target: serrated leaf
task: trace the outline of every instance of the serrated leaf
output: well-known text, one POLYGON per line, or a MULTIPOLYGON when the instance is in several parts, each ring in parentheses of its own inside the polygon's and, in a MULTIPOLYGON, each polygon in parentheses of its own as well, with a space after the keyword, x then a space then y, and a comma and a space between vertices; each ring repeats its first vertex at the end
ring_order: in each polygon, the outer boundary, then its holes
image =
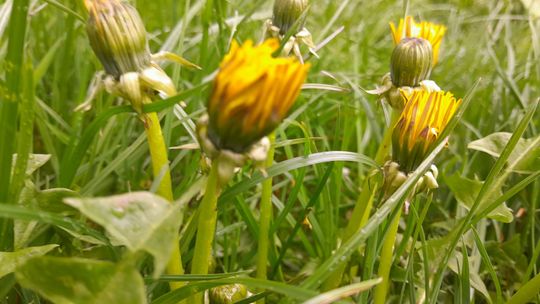
POLYGON ((73 213, 76 211, 69 206, 63 205, 63 200, 70 197, 77 197, 80 195, 78 193, 66 188, 53 188, 40 191, 36 194, 37 207, 41 210, 57 213, 62 213, 64 214, 69 213, 73 213))
MULTIPOLYGON (((73 213, 75 210, 69 206, 63 204, 63 198, 78 196, 78 194, 72 190, 61 188, 54 188, 41 191, 38 190, 30 179, 26 179, 24 182, 25 185, 21 191, 18 204, 27 208, 30 210, 35 210, 37 209, 56 213, 57 214, 66 214, 69 212, 73 213)), ((38 221, 14 220, 14 244, 15 248, 23 248, 32 239, 34 230, 39 226, 38 221)), ((104 243, 90 237, 85 240, 91 240, 91 243, 104 244, 104 243)))
MULTIPOLYGON (((483 183, 482 181, 473 180, 462 177, 457 174, 449 177, 445 177, 445 180, 448 186, 451 190, 459 203, 469 210, 473 205, 482 187, 483 183)), ((488 215, 489 218, 497 220, 504 223, 509 223, 513 221, 513 217, 512 210, 503 203, 490 213, 488 215)), ((483 205, 478 208, 481 210, 491 202, 494 200, 488 198, 483 205)), ((494 197, 502 195, 500 188, 496 191, 492 192, 494 197)))
POLYGON ((0 278, 10 273, 15 271, 15 269, 21 265, 23 265, 26 261, 35 257, 40 256, 45 254, 53 249, 59 245, 54 244, 36 247, 29 247, 18 251, 12 252, 0 252, 0 278))
MULTIPOLYGON (((26 175, 30 175, 36 171, 38 169, 47 163, 51 157, 51 155, 49 154, 30 154, 29 157, 27 164, 26 171, 25 170, 26 175)), ((17 156, 18 155, 14 154, 12 164, 16 163, 17 156)))
POLYGON ((132 265, 124 263, 116 264, 110 262, 76 258, 40 257, 30 260, 16 271, 16 280, 24 287, 35 291, 52 302, 61 304, 66 303, 95 304, 107 303, 130 304, 146 303, 144 284, 142 277, 132 265))
POLYGON ((74 207, 90 219, 104 227, 111 237, 113 243, 125 246, 132 252, 136 252, 140 250, 146 251, 154 257, 154 276, 159 275, 165 267, 172 252, 182 220, 180 209, 182 204, 173 205, 164 199, 149 192, 135 192, 115 196, 96 198, 68 198, 64 202, 74 207))
MULTIPOLYGON (((520 138, 515 148, 508 159, 508 163, 513 163, 517 161, 513 170, 520 173, 531 173, 540 170, 540 136, 535 138, 526 139, 520 138)), ((468 148, 470 149, 484 152, 494 157, 498 158, 504 148, 512 135, 512 133, 502 132, 498 132, 489 135, 481 139, 469 143, 468 148)))

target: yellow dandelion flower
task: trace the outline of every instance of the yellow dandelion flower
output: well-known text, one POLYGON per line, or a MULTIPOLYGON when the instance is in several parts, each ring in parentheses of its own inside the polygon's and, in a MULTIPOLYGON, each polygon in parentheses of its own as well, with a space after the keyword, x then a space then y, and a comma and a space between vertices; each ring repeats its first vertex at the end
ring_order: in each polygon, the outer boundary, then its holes
POLYGON ((393 22, 390 23, 390 26, 394 43, 396 45, 404 38, 421 38, 430 42, 433 49, 433 66, 438 62, 439 49, 447 28, 443 25, 441 25, 423 21, 419 23, 415 22, 412 16, 407 16, 405 20, 401 19, 397 28, 393 22))
POLYGON ((402 96, 406 101, 405 106, 400 117, 393 130, 392 140, 393 152, 393 160, 399 164, 402 171, 409 172, 415 169, 424 159, 431 150, 436 140, 444 130, 462 101, 461 99, 456 99, 451 92, 437 91, 430 92, 424 89, 416 89, 411 92, 401 91, 402 96))
POLYGON ((271 55, 280 47, 277 39, 270 39, 258 46, 254 46, 252 42, 248 41, 241 46, 234 42, 229 53, 222 61, 219 72, 214 81, 213 89, 208 104, 209 123, 208 128, 208 136, 217 148, 231 150, 235 152, 242 153, 254 143, 272 131, 284 118, 294 103, 307 76, 309 65, 303 65, 293 58, 275 58, 271 55))

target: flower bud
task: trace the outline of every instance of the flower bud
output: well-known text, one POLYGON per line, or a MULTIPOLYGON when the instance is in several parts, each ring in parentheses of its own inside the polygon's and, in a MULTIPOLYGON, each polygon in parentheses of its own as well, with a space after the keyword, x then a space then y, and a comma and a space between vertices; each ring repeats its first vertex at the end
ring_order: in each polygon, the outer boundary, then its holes
POLYGON ((226 149, 241 154, 247 152, 253 144, 274 130, 287 114, 294 103, 307 76, 309 64, 303 65, 293 58, 275 58, 271 55, 280 47, 277 39, 270 39, 258 46, 253 46, 250 40, 240 47, 234 41, 230 52, 223 60, 215 80, 207 109, 209 118, 207 132, 207 136, 218 150, 226 149))
POLYGON ((400 165, 401 170, 407 173, 415 170, 418 166, 432 150, 434 144, 439 136, 444 130, 462 101, 461 99, 456 99, 451 92, 437 91, 428 91, 422 88, 408 93, 402 90, 402 94, 405 100, 405 106, 400 117, 393 130, 392 139, 392 159, 400 165))
POLYGON ((151 55, 148 47, 147 34, 140 16, 134 7, 126 2, 119 0, 85 0, 85 5, 89 12, 89 18, 87 24, 87 31, 91 46, 96 55, 103 65, 107 73, 118 79, 123 74, 130 72, 137 72, 149 66, 151 62, 151 55))
POLYGON ((209 299, 211 304, 231 304, 246 298, 248 293, 246 286, 239 284, 233 284, 229 285, 224 285, 216 287, 210 289, 209 294, 209 299))
POLYGON ((401 40, 397 46, 394 49, 391 60, 391 76, 393 84, 397 87, 401 87, 405 86, 412 87, 418 86, 420 82, 428 78, 431 72, 432 66, 432 49, 431 45, 428 41, 421 38, 406 38, 401 40))
POLYGON ((389 197, 406 181, 407 177, 405 173, 400 171, 400 166, 398 163, 391 161, 387 161, 383 167, 383 174, 384 180, 383 189, 384 197, 385 199, 389 197))
POLYGON ((394 23, 390 23, 390 26, 394 43, 397 46, 404 38, 421 38, 427 40, 431 45, 433 51, 432 60, 434 66, 438 60, 439 49, 443 38, 446 32, 446 28, 445 26, 424 21, 419 23, 415 22, 411 16, 407 16, 405 19, 401 19, 397 27, 394 23))
POLYGON ((281 35, 285 35, 294 24, 298 21, 298 32, 304 27, 305 21, 305 17, 300 20, 299 19, 304 11, 308 5, 308 0, 275 0, 273 11, 273 19, 272 21, 273 25, 278 27, 281 35))

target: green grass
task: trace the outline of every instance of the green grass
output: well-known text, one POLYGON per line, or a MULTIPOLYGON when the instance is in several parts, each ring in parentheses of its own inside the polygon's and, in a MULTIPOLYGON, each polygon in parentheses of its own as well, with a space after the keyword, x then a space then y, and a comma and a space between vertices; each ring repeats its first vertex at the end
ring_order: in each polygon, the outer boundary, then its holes
MULTIPOLYGON (((176 207, 167 211, 183 218, 179 241, 187 275, 152 277, 157 258, 117 242, 86 213, 62 203, 66 196, 90 198, 155 189, 143 126, 126 102, 105 92, 98 93, 89 112, 73 111, 85 100, 92 78, 102 67, 89 46, 84 24, 87 14, 81 1, 54 0, 8 1, 0 5, 0 283, 0 302, 10 303, 58 301, 62 292, 56 279, 76 277, 59 271, 94 263, 102 275, 89 290, 97 294, 121 298, 120 287, 138 290, 148 302, 173 303, 191 296, 194 292, 232 283, 244 284, 252 294, 245 304, 264 297, 267 303, 303 302, 315 297, 314 302, 343 297, 343 303, 371 303, 382 247, 390 223, 414 184, 433 159, 439 170, 439 189, 416 197, 401 219, 391 262, 389 293, 388 303, 528 303, 539 303, 540 243, 540 112, 537 108, 540 91, 540 13, 527 10, 521 1, 486 0, 346 1, 313 1, 306 22, 317 44, 344 25, 344 30, 318 52, 319 58, 312 57, 308 82, 341 87, 341 92, 305 89, 287 118, 276 131, 275 164, 263 174, 246 165, 224 189, 218 201, 218 220, 210 270, 213 275, 190 276, 198 216, 205 176, 200 150, 170 149, 169 154, 176 207), (468 100, 452 127, 448 146, 440 145, 404 186, 382 205, 376 195, 373 211, 363 228, 346 242, 341 239, 365 180, 376 166, 374 160, 391 115, 367 90, 375 88, 388 69, 393 46, 388 21, 398 22, 405 12, 418 18, 444 24, 449 27, 441 48, 440 57, 431 77, 440 87, 468 100), (259 233, 259 203, 263 182, 271 176, 273 184, 267 280, 255 279, 259 233), (499 131, 511 133, 510 140, 498 146, 498 158, 467 147, 469 143, 499 131), (25 265, 28 254, 16 261, 4 253, 29 248, 56 258, 36 258, 30 263, 52 271, 44 275, 25 265), (456 195, 448 184, 455 176, 480 181, 478 188, 456 195), (345 262, 345 274, 337 289, 323 293, 322 283, 345 262), (488 216, 505 202, 514 217, 505 223, 488 216), (38 166, 28 154, 50 154, 50 160, 38 166), (185 287, 169 292, 167 281, 189 282, 185 287), (122 277, 134 283, 132 287, 122 286, 122 277), (14 3, 14 12, 5 9, 6 3, 14 3), (41 250, 47 244, 58 244, 54 249, 41 250), (472 205, 458 202, 464 195, 472 205), (3 272, 7 264, 15 265, 11 271, 3 272), (16 152, 20 155, 12 165, 11 158, 16 152), (46 265, 64 265, 55 270, 46 265)), ((181 95, 147 105, 143 111, 159 113, 166 143, 170 148, 196 143, 194 123, 204 112, 212 78, 231 41, 261 40, 265 20, 271 17, 272 1, 235 0, 189 1, 133 1, 148 28, 151 51, 167 50, 179 54, 203 68, 199 71, 170 64, 162 65, 175 83, 181 95), (182 109, 177 105, 182 100, 188 105, 182 109)), ((157 243, 167 219, 161 219, 150 229, 157 243)))

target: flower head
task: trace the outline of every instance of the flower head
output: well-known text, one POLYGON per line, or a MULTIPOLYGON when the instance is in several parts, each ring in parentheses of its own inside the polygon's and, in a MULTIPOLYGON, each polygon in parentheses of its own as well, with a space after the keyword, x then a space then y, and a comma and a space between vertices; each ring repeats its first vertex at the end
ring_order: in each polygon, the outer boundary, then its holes
POLYGON ((307 76, 309 65, 303 65, 293 58, 275 58, 271 56, 279 47, 278 39, 270 39, 258 46, 254 46, 251 40, 239 47, 234 41, 228 55, 223 59, 218 74, 215 79, 212 92, 208 104, 208 137, 218 149, 226 149, 239 153, 243 153, 253 144, 276 128, 286 115, 294 103, 307 76))
POLYGON ((151 55, 148 47, 147 34, 140 16, 135 8, 126 2, 119 0, 85 0, 85 5, 89 12, 89 18, 87 24, 87 31, 92 48, 103 65, 107 73, 113 76, 117 79, 123 74, 131 72, 137 72, 151 65, 151 55))
POLYGON ((443 38, 446 32, 446 27, 442 25, 432 23, 423 21, 417 24, 411 16, 407 16, 405 20, 401 19, 397 28, 393 22, 390 23, 393 39, 395 45, 399 44, 402 39, 415 37, 418 38, 422 38, 430 42, 433 50, 433 66, 437 63, 438 59, 439 49, 443 38))
POLYGON ((416 89, 409 93, 401 91, 403 97, 406 101, 405 106, 400 117, 393 130, 392 140, 393 152, 393 160, 399 164, 402 171, 407 172, 413 171, 424 159, 431 151, 435 142, 439 136, 444 130, 462 101, 461 99, 456 100, 452 93, 441 91, 434 91, 430 92, 424 89, 416 89))
MULTIPOLYGON (((160 52, 156 54, 151 54, 148 45, 147 34, 140 16, 135 8, 122 0, 84 0, 85 5, 89 12, 89 18, 87 22, 87 31, 92 49, 104 67, 105 73, 97 73, 96 77, 109 93, 120 96, 128 100, 136 111, 142 115, 142 104, 148 103, 158 95, 162 97, 170 97, 177 94, 176 88, 169 76, 161 69, 157 62, 161 60, 169 60, 191 68, 200 68, 196 65, 177 55, 167 52, 160 52)), ((92 97, 76 109, 89 109, 92 97)))

